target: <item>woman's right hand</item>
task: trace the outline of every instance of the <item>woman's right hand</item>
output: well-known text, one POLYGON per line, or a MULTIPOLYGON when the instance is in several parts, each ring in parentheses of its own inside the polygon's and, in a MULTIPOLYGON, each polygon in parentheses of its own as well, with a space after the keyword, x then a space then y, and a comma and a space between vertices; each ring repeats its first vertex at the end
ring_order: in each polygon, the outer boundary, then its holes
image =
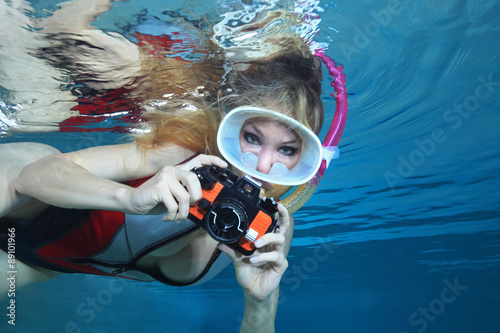
POLYGON ((201 186, 198 178, 196 174, 189 171, 196 167, 201 167, 205 165, 215 165, 224 168, 228 167, 227 163, 218 157, 206 155, 200 155, 181 165, 175 166, 166 166, 139 187, 130 189, 128 198, 130 211, 137 214, 158 213, 162 213, 166 210, 163 220, 168 221, 179 221, 187 218, 189 212, 189 208, 201 199, 202 195, 201 186))

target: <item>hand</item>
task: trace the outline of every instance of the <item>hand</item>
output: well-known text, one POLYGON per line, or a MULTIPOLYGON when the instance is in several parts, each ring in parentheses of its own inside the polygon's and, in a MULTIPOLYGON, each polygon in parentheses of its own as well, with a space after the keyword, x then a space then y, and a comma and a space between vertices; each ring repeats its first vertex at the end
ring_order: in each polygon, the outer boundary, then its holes
POLYGON ((278 203, 279 219, 280 227, 278 233, 269 233, 264 235, 255 242, 257 249, 251 256, 244 256, 235 250, 224 244, 219 244, 219 249, 228 254, 232 260, 235 270, 237 280, 247 296, 249 296, 258 301, 269 299, 273 292, 277 290, 281 279, 288 266, 288 262, 285 255, 285 235, 290 225, 290 219, 287 209, 282 205, 278 203))
POLYGON ((131 190, 129 198, 129 206, 132 212, 140 214, 152 213, 152 210, 159 205, 162 206, 161 212, 167 211, 163 218, 166 221, 179 221, 188 217, 190 205, 193 205, 201 199, 202 195, 201 186, 198 178, 196 174, 189 171, 195 167, 200 167, 206 165, 215 165, 223 168, 227 168, 227 163, 216 156, 200 155, 182 165, 174 166, 166 166, 156 174, 140 186, 131 190))

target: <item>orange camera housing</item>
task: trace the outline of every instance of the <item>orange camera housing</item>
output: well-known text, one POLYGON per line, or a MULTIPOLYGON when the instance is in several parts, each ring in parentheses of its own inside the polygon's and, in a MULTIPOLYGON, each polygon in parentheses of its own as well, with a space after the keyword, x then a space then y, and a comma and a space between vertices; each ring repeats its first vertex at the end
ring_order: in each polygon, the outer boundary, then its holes
POLYGON ((228 245, 245 255, 251 255, 255 250, 254 242, 265 234, 274 231, 278 222, 274 217, 277 211, 277 203, 271 198, 259 198, 261 184, 248 177, 238 178, 238 176, 229 170, 213 166, 200 168, 195 168, 191 171, 197 174, 201 184, 203 196, 190 210, 189 218, 206 230, 215 240, 228 245))

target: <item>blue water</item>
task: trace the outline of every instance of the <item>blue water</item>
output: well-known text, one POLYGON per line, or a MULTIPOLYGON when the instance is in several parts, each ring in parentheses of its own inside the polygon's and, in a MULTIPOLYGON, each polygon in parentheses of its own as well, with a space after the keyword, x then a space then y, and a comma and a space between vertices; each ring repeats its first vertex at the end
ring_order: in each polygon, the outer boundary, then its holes
MULTIPOLYGON (((491 0, 417 1, 356 1, 320 2, 322 20, 316 40, 330 44, 327 54, 345 66, 350 109, 346 128, 340 144, 341 157, 333 162, 313 198, 295 215, 296 231, 289 261, 290 267, 282 282, 280 303, 276 325, 278 332, 368 332, 372 333, 433 332, 443 333, 500 332, 500 135, 500 2, 491 0)), ((45 283, 28 287, 16 294, 18 332, 236 332, 243 310, 243 299, 230 266, 214 280, 200 287, 177 289, 154 283, 119 282, 108 278, 88 276, 63 276, 45 283)), ((51 143, 67 150, 112 142, 119 138, 119 134, 18 133, 0 140, 4 142, 32 140, 51 143)), ((119 2, 100 22, 103 28, 112 30, 116 23, 132 19, 137 1, 119 2)), ((334 100, 325 91, 324 102, 328 107, 327 122, 333 118, 334 100)), ((38 1, 39 12, 54 5, 52 1, 38 1)), ((8 328, 4 317, 0 322, 2 331, 8 328)))

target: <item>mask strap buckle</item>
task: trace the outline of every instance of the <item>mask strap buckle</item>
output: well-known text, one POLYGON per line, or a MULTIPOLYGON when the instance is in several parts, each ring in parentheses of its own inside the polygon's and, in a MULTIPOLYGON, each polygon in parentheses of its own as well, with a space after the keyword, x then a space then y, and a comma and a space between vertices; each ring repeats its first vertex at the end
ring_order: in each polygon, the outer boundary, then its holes
POLYGON ((327 169, 329 165, 331 160, 334 159, 338 158, 340 154, 340 150, 339 150, 338 146, 330 146, 326 147, 322 147, 323 160, 325 160, 326 161, 327 169))

